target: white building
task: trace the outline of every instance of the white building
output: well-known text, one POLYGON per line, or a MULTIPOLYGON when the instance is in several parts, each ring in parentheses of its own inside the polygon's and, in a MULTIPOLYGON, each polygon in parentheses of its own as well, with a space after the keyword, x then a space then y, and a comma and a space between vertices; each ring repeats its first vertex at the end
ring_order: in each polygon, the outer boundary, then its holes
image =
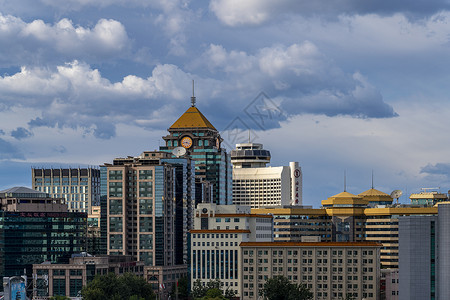
POLYGON ((191 285, 199 278, 204 285, 211 280, 219 279, 223 285, 224 290, 229 288, 235 291, 238 297, 241 289, 240 284, 242 275, 241 256, 241 250, 239 246, 241 242, 273 242, 273 215, 250 214, 250 207, 234 205, 220 205, 205 203, 199 203, 194 214, 194 228, 191 232, 191 285))
POLYGON ((298 162, 290 162, 289 166, 271 167, 266 166, 270 161, 270 152, 263 149, 263 144, 251 143, 236 144, 236 149, 231 151, 231 161, 233 165, 233 204, 240 205, 246 205, 252 208, 257 208, 273 206, 302 205, 302 172, 298 162))

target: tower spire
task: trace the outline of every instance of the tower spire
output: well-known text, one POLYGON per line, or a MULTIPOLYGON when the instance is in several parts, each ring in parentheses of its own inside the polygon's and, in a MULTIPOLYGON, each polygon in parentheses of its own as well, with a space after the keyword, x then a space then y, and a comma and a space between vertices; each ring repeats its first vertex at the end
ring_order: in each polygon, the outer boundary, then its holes
POLYGON ((192 80, 192 95, 191 99, 192 107, 195 107, 196 98, 194 92, 194 80, 192 80))
POLYGON ((373 168, 372 171, 372 189, 374 189, 374 177, 373 168))
POLYGON ((344 170, 344 192, 346 192, 346 170, 344 170))

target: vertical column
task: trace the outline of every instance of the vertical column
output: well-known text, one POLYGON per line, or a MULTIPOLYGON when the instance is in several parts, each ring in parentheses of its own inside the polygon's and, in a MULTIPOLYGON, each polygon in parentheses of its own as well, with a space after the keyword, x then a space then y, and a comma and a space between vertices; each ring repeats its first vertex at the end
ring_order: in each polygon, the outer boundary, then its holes
POLYGON ((301 168, 298 163, 299 162, 290 162, 289 164, 291 176, 291 204, 294 205, 302 205, 302 173, 301 168))

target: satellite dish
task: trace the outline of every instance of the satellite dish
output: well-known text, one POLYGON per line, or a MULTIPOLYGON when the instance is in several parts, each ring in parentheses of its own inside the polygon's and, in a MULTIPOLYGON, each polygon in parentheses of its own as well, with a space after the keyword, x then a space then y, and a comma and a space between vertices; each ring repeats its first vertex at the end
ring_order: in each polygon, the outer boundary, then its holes
POLYGON ((403 193, 401 190, 395 190, 390 194, 391 198, 396 199, 397 199, 397 203, 400 196, 401 197, 403 193))
POLYGON ((172 154, 178 157, 182 156, 186 154, 186 149, 183 147, 177 147, 172 150, 172 154))

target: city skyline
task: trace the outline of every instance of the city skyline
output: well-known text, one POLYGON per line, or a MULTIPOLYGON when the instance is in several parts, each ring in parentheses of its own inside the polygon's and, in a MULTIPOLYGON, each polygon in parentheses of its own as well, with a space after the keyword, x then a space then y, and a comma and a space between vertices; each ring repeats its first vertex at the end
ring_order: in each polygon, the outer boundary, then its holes
POLYGON ((373 169, 375 188, 387 193, 395 189, 404 190, 403 202, 408 202, 407 195, 424 187, 440 187, 444 194, 449 188, 450 162, 446 154, 450 144, 445 138, 449 108, 447 84, 450 60, 448 37, 449 6, 444 1, 365 5, 347 1, 340 7, 330 6, 321 0, 313 7, 298 1, 241 3, 228 0, 214 0, 198 3, 179 1, 130 1, 111 0, 102 2, 74 0, 62 3, 53 0, 23 1, 0 4, 0 41, 4 46, 0 52, 0 189, 21 185, 31 187, 31 167, 100 165, 114 158, 158 149, 168 127, 190 106, 191 80, 195 80, 196 105, 226 140, 228 152, 247 138, 249 129, 252 141, 262 143, 272 154, 272 166, 285 165, 290 161, 298 161, 303 170, 304 190, 304 205, 320 206, 321 201, 344 190, 344 169, 347 174, 347 191, 357 194, 370 188, 373 169), (237 136, 225 131, 236 127, 241 130, 237 136))

